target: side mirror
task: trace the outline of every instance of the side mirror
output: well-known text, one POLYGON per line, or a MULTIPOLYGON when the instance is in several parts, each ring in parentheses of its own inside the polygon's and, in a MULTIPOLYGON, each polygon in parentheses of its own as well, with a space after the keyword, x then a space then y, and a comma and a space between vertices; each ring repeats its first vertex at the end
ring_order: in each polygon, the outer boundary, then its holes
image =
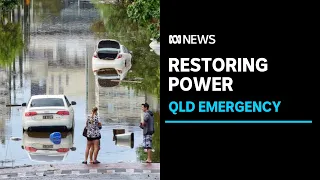
POLYGON ((22 149, 24 149, 24 146, 21 146, 22 149))
POLYGON ((128 52, 131 54, 133 54, 133 52, 131 51, 128 52))
POLYGON ((22 103, 22 105, 20 106, 26 107, 27 106, 26 103, 22 103))
POLYGON ((72 151, 76 151, 76 147, 73 147, 69 149, 72 151))
POLYGON ((72 100, 71 105, 76 105, 76 103, 77 102, 73 101, 72 100))

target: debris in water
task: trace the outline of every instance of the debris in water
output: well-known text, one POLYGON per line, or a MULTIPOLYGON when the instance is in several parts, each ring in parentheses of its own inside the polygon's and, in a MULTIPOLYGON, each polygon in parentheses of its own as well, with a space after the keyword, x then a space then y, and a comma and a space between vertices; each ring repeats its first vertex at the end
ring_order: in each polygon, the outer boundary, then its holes
POLYGON ((23 140, 21 138, 17 137, 11 137, 10 139, 14 141, 18 141, 23 140))
POLYGON ((50 134, 50 139, 53 144, 60 144, 61 142, 61 133, 59 132, 52 132, 54 133, 50 134))

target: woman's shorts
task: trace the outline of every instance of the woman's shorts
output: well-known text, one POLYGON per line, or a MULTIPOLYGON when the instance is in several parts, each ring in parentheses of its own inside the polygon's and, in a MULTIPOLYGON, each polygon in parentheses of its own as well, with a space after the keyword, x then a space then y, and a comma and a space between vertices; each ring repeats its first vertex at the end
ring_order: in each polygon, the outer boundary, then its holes
POLYGON ((93 138, 87 137, 88 142, 89 141, 100 140, 101 138, 102 137, 97 137, 93 138))

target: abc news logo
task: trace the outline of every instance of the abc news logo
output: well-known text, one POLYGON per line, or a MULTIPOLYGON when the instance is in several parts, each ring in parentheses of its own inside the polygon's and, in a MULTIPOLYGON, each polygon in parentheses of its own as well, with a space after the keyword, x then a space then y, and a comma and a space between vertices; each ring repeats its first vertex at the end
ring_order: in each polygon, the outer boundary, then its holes
POLYGON ((215 39, 215 35, 169 35, 169 44, 215 44, 216 40, 215 39))

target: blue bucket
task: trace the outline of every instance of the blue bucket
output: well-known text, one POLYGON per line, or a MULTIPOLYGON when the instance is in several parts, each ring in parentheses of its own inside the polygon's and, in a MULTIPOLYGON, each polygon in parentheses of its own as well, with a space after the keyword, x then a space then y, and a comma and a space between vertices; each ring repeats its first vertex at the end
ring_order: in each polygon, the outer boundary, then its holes
POLYGON ((53 144, 60 144, 61 142, 61 133, 59 132, 54 132, 50 134, 50 139, 53 144))

